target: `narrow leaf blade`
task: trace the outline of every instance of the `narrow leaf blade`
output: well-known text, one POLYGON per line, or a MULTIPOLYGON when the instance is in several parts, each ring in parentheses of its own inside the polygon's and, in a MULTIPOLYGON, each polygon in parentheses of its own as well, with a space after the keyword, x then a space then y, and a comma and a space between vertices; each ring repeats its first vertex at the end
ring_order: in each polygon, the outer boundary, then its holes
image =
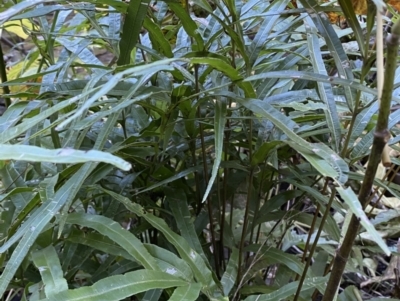
POLYGON ((45 292, 47 299, 58 293, 63 291, 68 290, 68 285, 66 280, 63 276, 63 272, 60 263, 56 250, 53 246, 49 246, 46 248, 41 250, 34 253, 32 257, 35 265, 38 269, 42 277, 43 282, 45 286, 45 292))

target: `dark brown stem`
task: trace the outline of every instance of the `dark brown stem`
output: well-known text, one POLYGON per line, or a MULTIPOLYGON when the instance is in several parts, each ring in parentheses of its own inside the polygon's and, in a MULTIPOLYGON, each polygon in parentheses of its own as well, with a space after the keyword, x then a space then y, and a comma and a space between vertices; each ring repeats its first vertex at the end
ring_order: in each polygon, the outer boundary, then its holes
MULTIPOLYGON (((395 71, 397 63, 398 46, 400 39, 400 21, 397 21, 392 29, 392 33, 387 39, 387 53, 385 75, 385 79, 383 88, 381 101, 376 128, 375 130, 374 139, 368 164, 358 198, 363 208, 365 208, 372 190, 374 180, 377 168, 381 159, 384 148, 390 136, 388 128, 388 120, 390 112, 390 106, 392 95, 395 71)), ((341 246, 337 251, 334 261, 330 277, 322 301, 333 301, 338 288, 348 259, 358 232, 360 221, 353 215, 349 224, 345 237, 341 246)))
MULTIPOLYGON (((4 57, 2 47, 0 43, 0 72, 1 82, 3 83, 7 82, 6 65, 4 59, 4 57)), ((9 97, 4 97, 6 108, 7 108, 11 105, 11 101, 9 97)), ((6 84, 4 87, 3 85, 3 90, 4 94, 10 94, 10 90, 8 86, 6 84)))

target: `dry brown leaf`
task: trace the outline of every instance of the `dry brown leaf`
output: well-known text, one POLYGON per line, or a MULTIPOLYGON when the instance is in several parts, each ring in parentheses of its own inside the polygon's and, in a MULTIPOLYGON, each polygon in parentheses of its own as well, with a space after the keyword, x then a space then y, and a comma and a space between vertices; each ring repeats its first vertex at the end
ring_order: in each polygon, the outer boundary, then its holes
POLYGON ((389 0, 388 3, 388 4, 392 6, 395 10, 400 11, 400 1, 398 0, 389 0))
POLYGON ((353 7, 356 14, 361 15, 366 14, 368 9, 367 2, 366 0, 351 0, 352 4, 353 7))
MULTIPOLYGON (((351 0, 354 10, 357 15, 366 15, 368 10, 367 0, 351 0)), ((394 10, 400 11, 400 0, 385 0, 385 1, 388 5, 392 6, 394 10)), ((339 19, 339 15, 335 12, 331 12, 327 14, 329 18, 331 23, 337 23, 339 19)), ((329 0, 324 0, 321 2, 326 2, 329 0)))
MULTIPOLYGON (((365 15, 367 12, 368 8, 367 4, 367 0, 351 0, 352 2, 352 4, 356 14, 363 15, 365 15)), ((400 1, 398 0, 385 0, 385 2, 393 7, 394 9, 399 11, 400 9, 400 1)))
MULTIPOLYGON (((400 270, 400 257, 396 255, 392 254, 392 256, 389 265, 385 271, 383 276, 373 277, 370 279, 361 283, 360 285, 361 287, 362 288, 373 283, 379 283, 388 280, 397 280, 396 270, 400 270)), ((400 240, 399 238, 397 245, 397 252, 400 252, 400 240)))

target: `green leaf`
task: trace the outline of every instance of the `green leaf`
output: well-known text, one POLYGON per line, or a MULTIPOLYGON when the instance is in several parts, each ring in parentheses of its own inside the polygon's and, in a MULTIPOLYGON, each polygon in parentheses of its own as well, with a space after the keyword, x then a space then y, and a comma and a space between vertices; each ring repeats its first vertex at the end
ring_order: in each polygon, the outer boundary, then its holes
POLYGON ((256 212, 255 216, 254 225, 257 225, 263 222, 263 217, 265 217, 268 213, 272 212, 280 207, 286 203, 290 200, 294 199, 304 194, 302 191, 298 190, 288 190, 275 195, 264 203, 264 205, 256 212))
POLYGON ((286 116, 269 104, 257 99, 246 99, 238 98, 237 100, 245 107, 250 110, 257 115, 258 115, 271 121, 276 126, 281 130, 291 139, 297 143, 301 144, 305 148, 311 149, 310 144, 306 141, 294 133, 294 129, 299 127, 293 120, 286 116))
POLYGON ((9 19, 18 13, 28 8, 39 4, 49 2, 53 2, 50 0, 31 0, 29 1, 25 1, 18 3, 14 5, 9 9, 4 12, 0 13, 0 26, 9 19))
POLYGON ((379 106, 378 100, 371 105, 366 108, 363 109, 356 117, 353 128, 352 132, 350 133, 349 146, 352 147, 357 139, 361 137, 363 132, 366 128, 371 120, 373 115, 377 113, 379 106))
POLYGON ((158 289, 152 289, 147 291, 146 291, 142 299, 140 300, 145 301, 158 301, 162 293, 162 290, 158 289))
POLYGON ((353 2, 345 0, 338 0, 338 2, 346 19, 346 21, 350 26, 353 30, 354 35, 357 41, 360 51, 362 57, 366 57, 367 53, 366 52, 366 40, 365 35, 362 29, 361 28, 360 23, 354 11, 353 5, 353 2))
POLYGON ((45 286, 44 288, 45 292, 47 298, 51 298, 56 294, 63 291, 68 290, 68 285, 66 280, 63 276, 63 272, 60 263, 56 250, 53 246, 48 246, 48 247, 37 252, 33 253, 32 258, 35 265, 38 269, 42 277, 43 282, 45 286))
POLYGON ((214 182, 217 176, 222 157, 223 143, 227 109, 227 103, 221 99, 217 99, 215 106, 214 127, 215 151, 215 157, 211 177, 209 181, 205 192, 203 196, 202 202, 206 201, 210 192, 214 182))
POLYGON ((147 16, 144 20, 143 27, 147 30, 148 30, 151 41, 152 41, 153 47, 158 46, 160 52, 164 54, 166 57, 171 58, 173 57, 173 52, 172 54, 171 46, 169 42, 165 37, 160 27, 155 23, 148 17, 147 16))
POLYGON ((94 91, 87 91, 78 96, 73 97, 67 100, 61 102, 33 117, 25 119, 23 122, 17 125, 10 128, 6 131, 0 133, 0 143, 6 143, 12 139, 17 137, 30 129, 37 124, 44 120, 50 116, 67 107, 77 101, 81 98, 93 92, 94 91))
POLYGON ((123 275, 110 276, 97 282, 91 286, 61 292, 55 295, 51 298, 47 298, 39 301, 100 301, 111 301, 120 300, 148 290, 160 288, 163 289, 172 287, 187 286, 188 283, 178 278, 166 273, 158 271, 140 270, 138 271, 130 272, 123 275))
POLYGON ((223 275, 221 279, 221 284, 223 288, 224 295, 227 297, 234 286, 236 282, 238 270, 239 254, 239 252, 237 248, 233 248, 230 257, 226 270, 223 275))
POLYGON ((244 81, 241 82, 242 77, 237 70, 230 65, 224 60, 219 58, 211 57, 191 57, 189 59, 191 63, 196 64, 205 64, 209 65, 218 70, 222 72, 232 80, 232 81, 237 82, 238 86, 244 90, 246 97, 255 97, 254 89, 251 84, 247 83, 244 81))
POLYGON ((176 180, 177 180, 202 169, 202 166, 195 166, 197 167, 192 167, 178 173, 173 176, 154 184, 136 193, 136 195, 142 194, 142 193, 153 190, 156 188, 163 186, 176 180))
MULTIPOLYGON (((172 63, 176 59, 165 59, 149 64, 136 66, 122 71, 118 73, 113 76, 105 83, 98 88, 100 89, 95 88, 98 84, 100 80, 104 75, 104 73, 92 78, 85 87, 84 92, 87 93, 90 91, 91 96, 79 107, 73 115, 67 118, 60 123, 56 128, 56 130, 62 130, 70 123, 74 120, 81 117, 91 106, 103 96, 105 95, 127 76, 136 77, 143 76, 145 80, 153 73, 165 70, 173 71, 175 69, 168 64, 172 63), (94 89, 96 91, 93 93, 94 89)), ((138 87, 135 86, 126 93, 126 90, 124 94, 132 93, 136 92, 138 87)), ((82 93, 80 98, 82 98, 84 93, 82 93)))
POLYGON ((139 37, 143 22, 147 14, 147 11, 150 0, 142 0, 140 1, 133 1, 129 2, 129 4, 123 27, 119 46, 120 48, 120 55, 117 64, 118 66, 130 64, 131 53, 133 49, 138 42, 139 37))
POLYGON ((348 166, 343 159, 328 147, 323 144, 311 144, 293 132, 293 128, 298 127, 294 121, 287 117, 267 103, 256 99, 245 99, 237 98, 238 103, 239 102, 245 107, 257 114, 271 121, 276 126, 286 134, 291 141, 286 142, 303 155, 308 157, 310 159, 310 163, 320 172, 325 175, 337 178, 340 183, 345 183, 347 180, 348 166))
MULTIPOLYGON (((335 152, 339 152, 340 143, 342 138, 340 122, 334 96, 331 85, 327 83, 317 82, 318 91, 320 99, 326 104, 325 114, 327 123, 331 133, 333 149, 335 152)), ((312 26, 313 27, 307 27, 307 33, 309 49, 314 71, 314 72, 319 74, 328 75, 326 70, 325 65, 321 52, 316 28, 312 26)))
POLYGON ((70 198, 74 198, 86 178, 95 167, 95 163, 87 163, 81 167, 80 171, 74 174, 56 193, 54 199, 50 199, 44 203, 40 208, 36 210, 34 214, 30 216, 24 224, 30 225, 26 231, 22 233, 23 237, 17 246, 13 251, 11 256, 0 277, 0 295, 3 295, 15 273, 36 239, 44 228, 70 198))
POLYGON ((198 300, 199 292, 200 294, 201 285, 197 283, 193 283, 186 286, 183 286, 176 288, 174 292, 169 299, 169 301, 181 301, 186 300, 184 301, 189 301, 194 300, 192 301, 198 300))
POLYGON ((257 245, 252 245, 246 246, 246 250, 254 253, 263 258, 270 264, 278 264, 276 263, 282 264, 286 266, 291 270, 300 275, 303 273, 304 268, 304 264, 295 256, 291 254, 286 253, 281 250, 275 248, 257 245))
MULTIPOLYGON (((299 281, 295 281, 285 285, 273 292, 268 294, 250 296, 245 299, 245 301, 277 301, 284 300, 295 295, 296 292, 299 285, 299 281)), ((320 277, 306 278, 303 283, 301 291, 309 290, 307 289, 318 287, 316 286, 326 285, 329 275, 325 277, 320 277)))
POLYGON ((329 255, 326 251, 322 250, 321 250, 316 256, 312 266, 311 267, 313 274, 317 276, 323 276, 325 273, 326 268, 326 264, 329 260, 329 255))
MULTIPOLYGON (((149 244, 144 244, 144 246, 150 254, 156 261, 161 270, 168 273, 189 281, 193 280, 193 275, 191 270, 185 262, 173 253, 167 250, 157 246, 149 244)), ((67 239, 68 241, 85 245, 111 255, 120 256, 131 261, 136 259, 123 248, 106 236, 101 235, 97 233, 83 233, 79 231, 74 231, 67 239)))
POLYGON ((147 251, 140 240, 134 235, 127 230, 123 228, 116 222, 103 216, 80 213, 71 213, 65 221, 70 224, 77 224, 83 227, 87 227, 92 228, 114 241, 130 254, 133 258, 147 269, 156 270, 160 270, 155 260, 147 251))
MULTIPOLYGON (((6 265, 0 277, 0 295, 3 295, 17 270, 37 238, 45 227, 50 221, 65 204, 75 198, 82 185, 85 180, 95 168, 98 164, 90 162, 91 163, 86 163, 61 186, 54 195, 54 199, 50 199, 43 203, 28 219, 18 231, 10 240, 19 233, 23 234, 22 239, 13 251, 11 256, 6 265), (28 225, 26 230, 22 233, 21 229, 26 225, 28 225)), ((107 123, 101 130, 96 140, 94 147, 97 150, 103 147, 112 129, 107 123)))
POLYGON ((41 148, 36 146, 22 145, 10 145, 0 144, 0 160, 20 160, 38 162, 67 163, 73 164, 78 163, 84 163, 90 161, 109 163, 123 170, 127 171, 131 169, 131 164, 124 160, 109 153, 93 150, 83 151, 66 148, 64 149, 55 149, 53 150, 41 148))
POLYGON ((204 43, 203 39, 199 33, 198 28, 196 24, 193 20, 191 16, 186 12, 181 3, 168 2, 168 5, 172 11, 176 14, 176 16, 181 22, 181 23, 187 34, 195 40, 197 44, 197 48, 196 50, 200 51, 204 50, 204 43))
POLYGON ((144 244, 149 253, 155 258, 160 261, 164 262, 163 267, 167 267, 166 272, 174 275, 184 279, 188 281, 193 281, 193 275, 192 271, 187 263, 175 254, 165 249, 160 247, 153 244, 144 244))
MULTIPOLYGON (((15 211, 15 207, 13 203, 10 201, 3 201, 2 204, 3 209, 5 209, 0 212, 0 220, 2 221, 0 224, 0 247, 6 237, 7 239, 7 235, 10 229, 11 225, 13 221, 13 216, 15 211)), ((1 257, 2 255, 0 255, 0 263, 1 261, 1 257)))
MULTIPOLYGON (((325 13, 314 13, 310 15, 316 27, 325 40, 329 50, 334 60, 339 76, 349 82, 354 82, 354 77, 353 72, 350 66, 350 61, 343 48, 342 43, 335 29, 329 20, 325 13)), ((354 109, 355 101, 351 90, 349 86, 345 84, 344 88, 344 92, 348 106, 351 111, 354 109)), ((312 11, 319 6, 316 0, 300 0, 304 7, 312 11)))
MULTIPOLYGON (((338 180, 338 182, 342 184, 346 183, 348 178, 349 168, 348 164, 342 158, 326 145, 321 143, 312 144, 314 154, 312 154, 305 152, 300 152, 311 161, 308 162, 322 174, 338 180), (313 155, 315 154, 318 156, 313 155)), ((288 142, 292 147, 296 149, 296 143, 288 142)))
POLYGON ((174 189, 166 188, 165 192, 166 196, 166 201, 168 201, 171 210, 181 234, 186 240, 190 246, 192 248, 205 259, 207 258, 204 253, 200 242, 195 230, 191 215, 189 209, 185 192, 181 189, 174 189))
POLYGON ((373 239, 380 247, 388 257, 391 253, 387 245, 366 215, 354 191, 350 188, 345 189, 341 187, 338 187, 337 190, 353 214, 359 218, 361 224, 370 235, 373 239))
POLYGON ((6 110, 0 118, 0 133, 5 131, 16 124, 23 116, 20 114, 26 109, 27 103, 25 102, 17 102, 19 103, 15 103, 6 110))
POLYGON ((116 256, 120 256, 126 259, 135 260, 135 258, 131 255, 124 249, 114 241, 107 237, 97 233, 85 233, 78 231, 72 231, 72 233, 68 236, 67 240, 74 243, 78 244, 82 244, 98 250, 108 254, 116 256))
POLYGON ((262 163, 266 161, 270 152, 275 149, 282 145, 282 142, 278 141, 269 141, 264 143, 253 153, 251 164, 254 166, 262 163))
MULTIPOLYGON (((375 127, 374 128, 362 137, 361 140, 356 143, 350 155, 351 158, 354 159, 362 157, 368 155, 370 151, 370 149, 374 139, 375 127)), ((400 110, 395 111, 389 115, 388 124, 388 129, 390 129, 394 127, 400 119, 400 110)), ((366 121, 365 118, 364 121, 366 121)))
POLYGON ((183 260, 190 266, 197 281, 202 284, 202 292, 209 296, 218 295, 219 293, 219 289, 214 281, 211 270, 201 256, 191 248, 184 238, 180 236, 171 230, 164 220, 144 211, 144 209, 138 204, 132 203, 129 199, 111 191, 101 188, 100 189, 120 202, 130 211, 143 218, 163 234, 168 241, 174 246, 183 260))
MULTIPOLYGON (((350 87, 373 95, 377 95, 377 91, 355 81, 351 81, 338 77, 333 77, 316 73, 310 72, 300 71, 284 70, 279 71, 274 71, 261 73, 254 75, 248 77, 243 80, 245 82, 249 81, 264 80, 267 78, 290 78, 298 80, 299 79, 311 81, 316 82, 321 82, 333 84, 342 85, 346 87, 350 87)), ((396 101, 400 101, 400 99, 395 97, 392 99, 396 99, 396 101)))
POLYGON ((277 20, 282 17, 280 14, 285 8, 290 0, 283 0, 279 1, 273 1, 271 5, 267 9, 270 14, 277 13, 266 18, 265 17, 263 22, 258 29, 256 34, 248 49, 249 55, 249 61, 251 66, 253 66, 257 59, 261 51, 265 49, 265 44, 270 37, 271 31, 275 28, 277 20))
POLYGON ((19 213, 32 199, 34 193, 31 189, 27 189, 26 183, 23 179, 21 173, 17 169, 14 163, 11 162, 0 169, 0 176, 3 187, 8 187, 8 189, 13 189, 13 190, 8 193, 4 196, 10 199, 14 205, 17 213, 19 213))

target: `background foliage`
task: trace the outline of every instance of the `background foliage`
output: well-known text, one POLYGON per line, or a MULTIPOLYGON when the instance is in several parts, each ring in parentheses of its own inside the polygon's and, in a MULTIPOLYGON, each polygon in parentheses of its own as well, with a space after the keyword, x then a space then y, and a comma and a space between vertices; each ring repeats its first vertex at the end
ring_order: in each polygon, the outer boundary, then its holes
MULTIPOLYGON (((338 300, 375 299, 381 296, 399 297, 396 284, 399 192, 396 152, 399 135, 400 111, 393 110, 390 120, 393 167, 379 171, 370 205, 363 211, 356 197, 372 142, 378 107, 375 76, 374 6, 370 4, 368 17, 359 22, 353 7, 299 0, 149 1, 130 1, 104 0, 76 2, 39 0, 15 2, 7 0, 0 9, 3 60, 2 75, 7 110, 0 118, 0 158, 1 162, 0 229, 0 293, 6 301, 18 295, 25 300, 319 300, 325 289, 331 262, 352 214, 359 217, 363 226, 346 269, 338 300), (343 12, 349 26, 343 24, 343 12)), ((393 93, 394 104, 400 100, 398 84, 393 93)))

